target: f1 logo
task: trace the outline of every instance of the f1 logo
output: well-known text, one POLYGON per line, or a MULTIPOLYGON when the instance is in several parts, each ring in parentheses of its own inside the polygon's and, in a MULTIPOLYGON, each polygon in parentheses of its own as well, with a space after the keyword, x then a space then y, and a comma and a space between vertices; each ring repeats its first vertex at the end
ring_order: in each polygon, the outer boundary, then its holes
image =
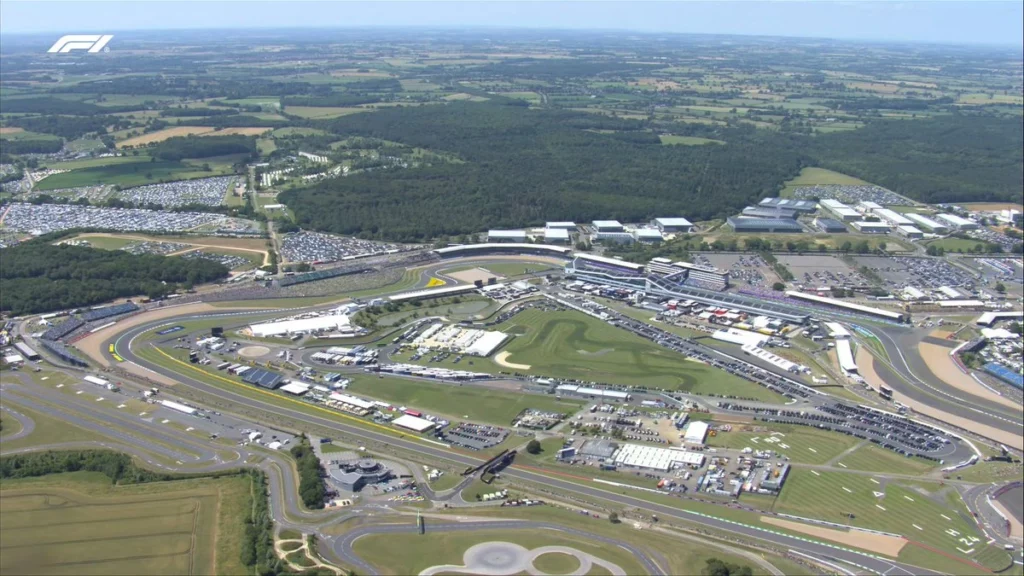
POLYGON ((49 48, 48 53, 66 53, 75 50, 86 50, 90 53, 95 53, 100 52, 113 37, 113 35, 67 35, 62 37, 49 48))

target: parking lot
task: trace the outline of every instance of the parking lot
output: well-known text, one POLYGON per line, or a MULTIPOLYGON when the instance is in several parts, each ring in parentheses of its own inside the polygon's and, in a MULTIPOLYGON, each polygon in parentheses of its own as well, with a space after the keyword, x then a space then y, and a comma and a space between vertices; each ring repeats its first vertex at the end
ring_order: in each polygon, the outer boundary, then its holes
POLYGON ((911 286, 919 288, 935 289, 941 286, 960 287, 974 289, 975 277, 966 271, 941 259, 897 256, 882 257, 878 256, 858 256, 854 259, 859 265, 866 266, 883 278, 885 287, 899 289, 911 286))
POLYGON ((439 433, 439 437, 452 444, 474 450, 483 450, 499 444, 505 440, 510 432, 506 429, 494 426, 468 423, 463 423, 439 433))
POLYGON ((890 205, 914 205, 911 201, 887 189, 873 185, 817 185, 813 186, 799 187, 794 190, 794 197, 800 199, 834 199, 849 204, 854 204, 864 201, 871 201, 883 206, 890 205))
POLYGON ((42 234, 76 228, 100 228, 123 232, 136 231, 171 232, 181 232, 201 225, 214 223, 226 219, 221 215, 203 213, 158 211, 139 209, 126 209, 91 207, 74 205, 43 204, 37 205, 17 203, 11 205, 4 219, 4 226, 9 229, 42 234))
POLYGON ((826 255, 776 255, 778 261, 787 267, 793 274, 795 280, 809 286, 865 286, 869 283, 860 273, 852 269, 844 262, 837 257, 826 255))
POLYGON ((346 257, 376 254, 399 249, 399 245, 364 240, 348 237, 335 236, 316 232, 300 232, 284 236, 281 245, 281 253, 285 260, 291 262, 328 262, 340 260, 346 257))
POLYGON ((735 285, 744 284, 754 287, 770 287, 778 278, 760 255, 730 254, 696 254, 693 262, 699 265, 710 266, 723 270, 728 270, 730 275, 730 282, 735 285))
POLYGON ((215 177, 155 184, 126 189, 116 193, 117 198, 138 205, 157 204, 166 208, 171 208, 191 204, 200 204, 210 206, 216 206, 222 203, 226 195, 229 185, 235 180, 236 176, 221 176, 215 177))

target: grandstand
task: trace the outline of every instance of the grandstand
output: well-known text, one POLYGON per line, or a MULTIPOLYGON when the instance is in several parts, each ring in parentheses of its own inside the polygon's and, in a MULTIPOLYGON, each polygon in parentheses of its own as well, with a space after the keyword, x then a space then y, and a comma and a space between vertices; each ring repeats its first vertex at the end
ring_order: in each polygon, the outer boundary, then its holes
POLYGON ((1017 373, 1002 365, 994 362, 989 362, 982 366, 984 371, 1009 384, 1019 389, 1024 390, 1024 375, 1017 373))
POLYGON ((630 289, 638 289, 643 290, 646 286, 646 279, 644 275, 644 265, 632 263, 621 260, 583 253, 575 253, 572 261, 566 268, 566 273, 588 282, 630 289))
POLYGON ((62 323, 51 327, 42 335, 42 339, 53 341, 68 335, 85 324, 85 322, 77 318, 70 318, 62 323))
POLYGON ((283 287, 347 275, 358 274, 372 270, 372 268, 364 266, 353 266, 351 267, 338 267, 325 270, 320 270, 283 278, 278 281, 279 286, 283 287))
POLYGON ((76 356, 67 348, 62 343, 42 340, 41 343, 43 347, 56 356, 62 361, 74 366, 81 367, 88 367, 87 363, 76 356))
POLYGON ((255 368, 250 370, 246 370, 242 376, 242 380, 247 383, 271 390, 276 388, 283 382, 283 376, 274 372, 260 368, 255 368))
POLYGON ((444 258, 473 256, 479 254, 531 254, 566 258, 570 258, 571 248, 541 244, 503 243, 491 243, 489 244, 475 244, 451 246, 434 250, 434 254, 444 258))
POLYGON ((127 313, 139 310, 139 308, 135 303, 128 302, 128 303, 91 310, 82 315, 82 320, 89 322, 127 313))

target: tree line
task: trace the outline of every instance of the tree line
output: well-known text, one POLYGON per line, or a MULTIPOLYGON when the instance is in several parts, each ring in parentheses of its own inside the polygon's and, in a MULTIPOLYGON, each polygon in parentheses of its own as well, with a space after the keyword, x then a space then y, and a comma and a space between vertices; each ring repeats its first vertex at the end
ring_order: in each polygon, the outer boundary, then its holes
POLYGON ((120 298, 142 296, 160 298, 180 289, 218 280, 227 276, 229 270, 220 263, 205 259, 187 259, 146 254, 134 255, 127 252, 66 245, 56 246, 36 240, 0 250, 3 265, 0 271, 3 289, 0 293, 0 310, 14 315, 29 314, 94 305, 120 298))
POLYGON ((324 470, 307 437, 304 435, 300 438, 300 442, 291 448, 290 453, 296 460, 298 472, 300 477, 299 494, 305 506, 310 509, 323 509, 326 490, 323 479, 324 470))

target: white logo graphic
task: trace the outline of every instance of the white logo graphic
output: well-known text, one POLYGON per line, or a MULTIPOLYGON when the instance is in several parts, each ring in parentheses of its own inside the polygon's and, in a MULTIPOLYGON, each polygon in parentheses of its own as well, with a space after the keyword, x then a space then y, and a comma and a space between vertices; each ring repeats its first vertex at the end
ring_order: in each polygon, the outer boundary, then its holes
POLYGON ((95 53, 100 52, 113 37, 113 35, 67 35, 62 37, 48 49, 48 53, 65 53, 75 50, 86 50, 90 53, 95 53))

